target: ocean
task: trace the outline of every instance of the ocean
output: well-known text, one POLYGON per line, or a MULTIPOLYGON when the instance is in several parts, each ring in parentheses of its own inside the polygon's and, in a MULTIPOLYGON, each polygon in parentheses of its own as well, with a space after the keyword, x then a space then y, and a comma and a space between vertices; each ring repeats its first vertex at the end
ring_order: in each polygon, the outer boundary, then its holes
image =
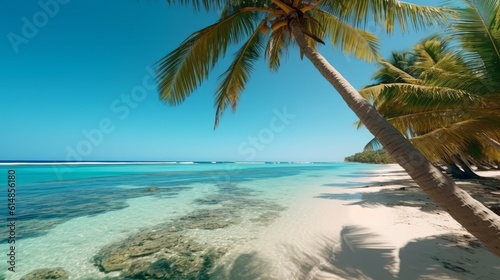
POLYGON ((319 187, 356 187, 364 185, 363 180, 382 168, 378 165, 347 163, 295 163, 201 162, 126 163, 109 162, 72 164, 56 163, 2 163, 0 173, 6 183, 16 183, 13 187, 4 187, 1 217, 2 222, 0 251, 2 256, 0 278, 19 279, 36 269, 57 268, 66 273, 70 279, 126 279, 144 279, 154 277, 178 279, 209 279, 211 274, 233 247, 242 246, 270 227, 276 220, 287 215, 287 209, 299 204, 302 199, 318 196, 319 187), (9 201, 9 189, 15 189, 15 199, 9 201))

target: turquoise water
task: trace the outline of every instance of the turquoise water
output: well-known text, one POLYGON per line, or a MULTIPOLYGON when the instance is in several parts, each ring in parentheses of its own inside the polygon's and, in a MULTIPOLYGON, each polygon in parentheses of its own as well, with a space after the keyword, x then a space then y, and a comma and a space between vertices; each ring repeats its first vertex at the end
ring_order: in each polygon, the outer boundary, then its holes
MULTIPOLYGON (((78 165, 60 164, 0 165, 0 170, 7 181, 7 170, 16 170, 16 273, 7 271, 6 260, 1 262, 0 268, 7 279, 18 279, 36 268, 61 267, 68 271, 71 279, 99 279, 107 276, 94 265, 93 257, 100 249, 108 244, 122 240, 133 234, 146 231, 160 224, 176 225, 196 210, 232 206, 239 221, 256 221, 257 217, 274 217, 302 196, 309 195, 309 190, 316 186, 361 186, 355 179, 367 175, 381 167, 373 165, 334 163, 288 164, 256 163, 252 164, 236 163, 187 163, 141 164, 82 164, 78 165), (236 207, 250 201, 249 207, 236 207)), ((1 243, 0 250, 5 259, 9 249, 7 242, 8 232, 5 225, 0 232, 1 243)), ((241 227, 248 231, 253 225, 246 222, 231 222, 231 227, 241 227)), ((255 228, 263 227, 273 220, 260 218, 255 228)), ((0 213, 2 221, 7 225, 7 204, 0 213)), ((4 195, 7 201, 7 191, 4 195)))

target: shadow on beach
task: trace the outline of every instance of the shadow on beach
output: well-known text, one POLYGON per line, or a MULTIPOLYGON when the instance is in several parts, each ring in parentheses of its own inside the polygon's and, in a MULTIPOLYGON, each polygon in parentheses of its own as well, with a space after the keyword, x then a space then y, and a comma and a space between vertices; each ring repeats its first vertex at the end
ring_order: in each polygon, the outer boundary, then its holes
MULTIPOLYGON (((343 228, 341 235, 341 250, 335 254, 335 258, 325 272, 340 276, 347 279, 403 279, 407 280, 420 279, 477 279, 473 273, 480 261, 473 256, 480 250, 485 250, 478 242, 460 235, 450 234, 437 235, 425 238, 412 240, 398 251, 388 247, 382 242, 378 241, 377 235, 362 227, 350 226, 343 228)), ((489 277, 483 279, 494 279, 500 272, 500 261, 492 255, 486 260, 481 260, 481 265, 490 268, 489 277)), ((319 277, 317 279, 324 279, 319 277)))
POLYGON ((365 228, 356 226, 345 226, 340 233, 340 242, 335 242, 330 239, 324 238, 322 247, 315 254, 305 253, 292 244, 283 246, 282 259, 273 261, 279 261, 278 266, 273 267, 270 260, 266 260, 256 252, 239 255, 231 262, 218 266, 211 275, 211 279, 249 280, 254 279, 377 279, 386 280, 397 279, 406 280, 429 279, 479 279, 475 272, 481 269, 483 279, 496 279, 500 272, 500 260, 491 255, 491 258, 481 259, 475 257, 479 251, 486 251, 479 243, 471 238, 452 234, 437 235, 426 238, 412 240, 398 251, 381 240, 379 236, 365 228), (479 264, 483 269, 478 268, 479 264))
POLYGON ((362 192, 361 189, 359 193, 323 193, 316 196, 316 198, 329 199, 356 200, 348 205, 359 205, 363 207, 374 207, 383 205, 389 207, 401 206, 414 207, 418 208, 422 211, 427 212, 433 212, 439 209, 430 199, 425 193, 421 192, 418 187, 403 187, 395 189, 382 189, 376 192, 362 192))
POLYGON ((367 171, 359 172, 354 172, 348 175, 339 174, 338 177, 345 177, 352 178, 353 176, 358 178, 363 177, 377 178, 378 177, 382 178, 384 177, 403 176, 408 174, 405 171, 401 170, 385 170, 387 171, 379 172, 365 172, 367 171))
MULTIPOLYGON (((406 178, 395 179, 387 181, 382 180, 369 182, 368 186, 358 182, 351 182, 324 184, 322 185, 326 187, 344 187, 350 190, 345 193, 321 193, 315 198, 345 200, 356 200, 349 205, 359 205, 363 207, 387 206, 388 207, 402 206, 415 207, 425 212, 434 212, 439 209, 429 197, 416 184, 407 174, 399 170, 397 173, 406 178), (377 191, 372 191, 376 187, 382 187, 377 191), (354 194, 352 190, 358 190, 354 194), (364 191, 365 189, 370 191, 364 191)), ((482 203, 496 213, 500 215, 500 176, 484 177, 480 179, 455 180, 458 186, 470 194, 475 199, 482 203)), ((488 175, 486 171, 482 173, 488 175)))

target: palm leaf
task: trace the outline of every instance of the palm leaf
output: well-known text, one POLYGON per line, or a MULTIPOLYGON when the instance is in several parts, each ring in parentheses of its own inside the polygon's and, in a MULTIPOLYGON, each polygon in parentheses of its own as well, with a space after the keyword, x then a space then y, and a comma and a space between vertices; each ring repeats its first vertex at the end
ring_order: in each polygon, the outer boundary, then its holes
MULTIPOLYGON (((421 84, 422 82, 417 79, 414 69, 415 69, 416 57, 415 53, 412 51, 395 52, 393 51, 390 59, 379 59, 378 64, 379 62, 380 68, 372 75, 372 79, 376 81, 376 83, 365 87, 366 88, 381 84, 396 83, 400 83, 421 84)), ((374 97, 368 97, 373 100, 374 97)))
POLYGON ((263 41, 264 37, 259 29, 266 22, 262 22, 246 42, 235 55, 235 59, 226 71, 220 76, 221 82, 216 93, 216 108, 215 127, 218 126, 220 118, 227 107, 231 104, 233 111, 236 109, 240 94, 243 91, 246 84, 253 69, 254 63, 259 59, 264 47, 263 41))
MULTIPOLYGON (((395 82, 402 82, 412 84, 420 84, 423 82, 418 79, 412 76, 412 75, 397 67, 391 63, 385 60, 380 60, 379 63, 384 69, 384 75, 386 75, 392 77, 394 83, 395 82)), ((376 73, 373 78, 379 78, 376 75, 378 74, 376 73)), ((379 72, 378 75, 382 75, 379 72)))
POLYGON ((475 53, 467 52, 460 48, 450 46, 450 37, 436 36, 432 36, 425 39, 414 47, 415 57, 416 61, 412 67, 412 73, 418 77, 425 85, 459 89, 481 95, 488 93, 493 85, 490 81, 490 78, 482 67, 485 65, 480 62, 480 57, 475 53))
POLYGON ((474 116, 469 112, 463 112, 452 109, 445 110, 435 110, 423 112, 405 114, 387 119, 392 125, 402 133, 411 137, 416 137, 437 129, 450 126, 464 120, 469 119, 474 116))
POLYGON ((268 61, 269 68, 273 71, 277 71, 280 66, 282 58, 288 54, 288 47, 290 43, 290 34, 287 29, 288 28, 283 27, 276 30, 270 35, 266 49, 265 55, 268 61))
POLYGON ((244 35, 248 36, 253 33, 254 28, 255 14, 248 12, 238 12, 225 18, 221 19, 216 23, 192 34, 176 49, 159 61, 157 71, 160 82, 159 87, 160 97, 172 105, 176 105, 180 103, 206 79, 220 57, 224 56, 229 45, 238 42, 244 35))
POLYGON ((423 152, 425 156, 434 161, 446 159, 450 160, 455 155, 463 153, 468 150, 470 145, 478 142, 485 143, 489 141, 488 139, 499 139, 500 135, 500 122, 493 120, 490 115, 489 117, 479 117, 458 122, 450 126, 437 129, 423 135, 415 137, 411 139, 412 144, 414 144, 416 148, 423 152))
POLYGON ((253 0, 249 1, 243 0, 236 1, 225 1, 225 5, 220 16, 221 18, 226 17, 237 12, 241 10, 246 10, 256 12, 274 13, 278 11, 272 8, 273 5, 271 0, 253 0))
POLYGON ((383 24, 386 31, 390 33, 394 31, 395 23, 399 24, 401 31, 404 32, 411 26, 416 29, 438 24, 445 24, 449 21, 447 17, 454 12, 435 7, 429 7, 393 0, 378 0, 364 1, 342 0, 325 0, 319 6, 332 14, 337 16, 342 20, 353 24, 356 26, 366 27, 368 22, 372 22, 377 25, 383 24))
POLYGON ((459 16, 453 25, 453 32, 462 43, 463 46, 468 50, 479 54, 486 68, 491 72, 498 73, 500 70, 500 38, 499 23, 500 5, 498 0, 482 0, 478 1, 468 0, 469 7, 464 8, 459 10, 459 16))
POLYGON ((468 92, 451 88, 422 85, 398 83, 392 84, 382 84, 363 89, 359 92, 364 96, 374 97, 374 103, 378 110, 387 117, 396 116, 402 111, 407 112, 415 112, 435 110, 451 108, 455 108, 460 105, 465 107, 484 100, 480 96, 474 95, 468 92))
POLYGON ((343 53, 352 54, 356 57, 371 62, 376 61, 379 57, 378 52, 379 46, 379 42, 377 37, 369 32, 351 26, 343 21, 339 18, 329 13, 319 9, 314 9, 308 12, 312 18, 319 22, 321 22, 325 31, 325 35, 330 37, 333 48, 340 48, 343 53))
POLYGON ((216 10, 226 6, 226 5, 228 1, 224 0, 166 0, 169 5, 181 4, 179 5, 189 5, 193 6, 196 10, 201 10, 202 8, 208 11, 209 10, 216 10))

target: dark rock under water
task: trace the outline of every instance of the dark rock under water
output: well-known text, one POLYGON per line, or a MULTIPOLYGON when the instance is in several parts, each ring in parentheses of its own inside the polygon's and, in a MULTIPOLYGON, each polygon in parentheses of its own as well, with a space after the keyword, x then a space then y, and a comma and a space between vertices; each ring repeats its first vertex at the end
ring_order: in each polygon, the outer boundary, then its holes
POLYGON ((22 280, 35 280, 48 279, 61 280, 65 280, 69 279, 69 274, 62 268, 56 267, 58 268, 48 268, 38 269, 31 272, 25 275, 20 279, 22 280))

